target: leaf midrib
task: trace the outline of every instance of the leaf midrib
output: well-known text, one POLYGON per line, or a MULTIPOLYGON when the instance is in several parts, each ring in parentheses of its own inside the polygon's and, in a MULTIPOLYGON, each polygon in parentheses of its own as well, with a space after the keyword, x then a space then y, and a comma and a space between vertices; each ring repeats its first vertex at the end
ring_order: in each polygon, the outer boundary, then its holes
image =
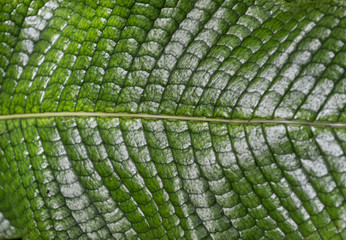
POLYGON ((165 115, 152 114, 136 113, 115 113, 93 112, 46 112, 44 113, 30 113, 22 114, 0 115, 0 120, 11 120, 18 119, 39 118, 62 117, 97 117, 120 118, 136 118, 158 120, 178 120, 183 121, 206 122, 215 123, 238 124, 254 125, 257 124, 274 124, 297 125, 319 127, 329 127, 346 128, 346 123, 338 122, 316 121, 296 120, 274 119, 253 119, 249 120, 245 119, 229 119, 217 118, 201 117, 187 116, 165 115))

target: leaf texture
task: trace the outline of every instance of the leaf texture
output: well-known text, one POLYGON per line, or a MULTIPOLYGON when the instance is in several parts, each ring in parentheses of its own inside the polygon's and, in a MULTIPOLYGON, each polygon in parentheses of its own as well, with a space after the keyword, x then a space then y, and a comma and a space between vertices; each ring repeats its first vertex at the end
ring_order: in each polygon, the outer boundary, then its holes
POLYGON ((346 85, 345 71, 346 5, 344 0, 317 1, 211 0, 150 0, 133 1, 1 0, 0 20, 0 238, 49 239, 346 239, 346 127, 345 123, 346 85), (38 114, 24 119, 15 114, 38 114), (101 117, 102 113, 115 113, 113 117, 101 117), (121 113, 132 113, 131 117, 119 117, 121 113), (96 116, 77 116, 86 112, 96 116), (231 121, 241 119, 242 124, 231 121), (173 121, 172 116, 182 117, 173 121))

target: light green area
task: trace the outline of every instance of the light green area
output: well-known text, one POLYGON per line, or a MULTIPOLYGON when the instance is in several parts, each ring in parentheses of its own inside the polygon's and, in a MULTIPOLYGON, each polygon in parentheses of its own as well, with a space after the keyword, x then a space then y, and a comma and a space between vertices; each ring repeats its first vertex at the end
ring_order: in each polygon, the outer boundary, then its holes
POLYGON ((346 77, 346 9, 344 0, 315 1, 233 0, 83 0, 0 0, 0 239, 16 238, 31 239, 292 239, 346 239, 346 77))

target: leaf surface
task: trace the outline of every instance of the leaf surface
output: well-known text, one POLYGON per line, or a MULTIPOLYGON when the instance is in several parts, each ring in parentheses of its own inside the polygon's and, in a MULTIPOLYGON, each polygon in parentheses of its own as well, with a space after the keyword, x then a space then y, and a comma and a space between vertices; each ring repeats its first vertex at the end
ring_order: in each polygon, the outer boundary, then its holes
POLYGON ((331 239, 346 239, 346 166, 345 77, 346 5, 344 0, 317 1, 211 0, 96 1, 40 0, 1 0, 0 17, 0 238, 47 239, 331 239))

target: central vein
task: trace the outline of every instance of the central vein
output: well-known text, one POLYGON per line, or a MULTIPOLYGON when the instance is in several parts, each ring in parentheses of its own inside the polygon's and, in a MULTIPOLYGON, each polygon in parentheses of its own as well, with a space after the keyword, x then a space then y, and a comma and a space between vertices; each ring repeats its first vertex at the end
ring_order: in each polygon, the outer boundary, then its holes
POLYGON ((184 116, 166 115, 162 115, 139 113, 115 113, 93 112, 47 112, 45 113, 34 113, 20 114, 4 115, 0 115, 0 120, 8 120, 19 119, 36 118, 59 117, 98 117, 121 118, 136 118, 149 119, 172 120, 188 121, 205 122, 217 123, 236 124, 275 124, 298 125, 304 125, 320 127, 331 127, 346 128, 346 123, 334 122, 313 121, 297 120, 285 120, 275 119, 271 120, 265 119, 253 119, 249 120, 241 119, 233 119, 211 118, 204 117, 184 116))

